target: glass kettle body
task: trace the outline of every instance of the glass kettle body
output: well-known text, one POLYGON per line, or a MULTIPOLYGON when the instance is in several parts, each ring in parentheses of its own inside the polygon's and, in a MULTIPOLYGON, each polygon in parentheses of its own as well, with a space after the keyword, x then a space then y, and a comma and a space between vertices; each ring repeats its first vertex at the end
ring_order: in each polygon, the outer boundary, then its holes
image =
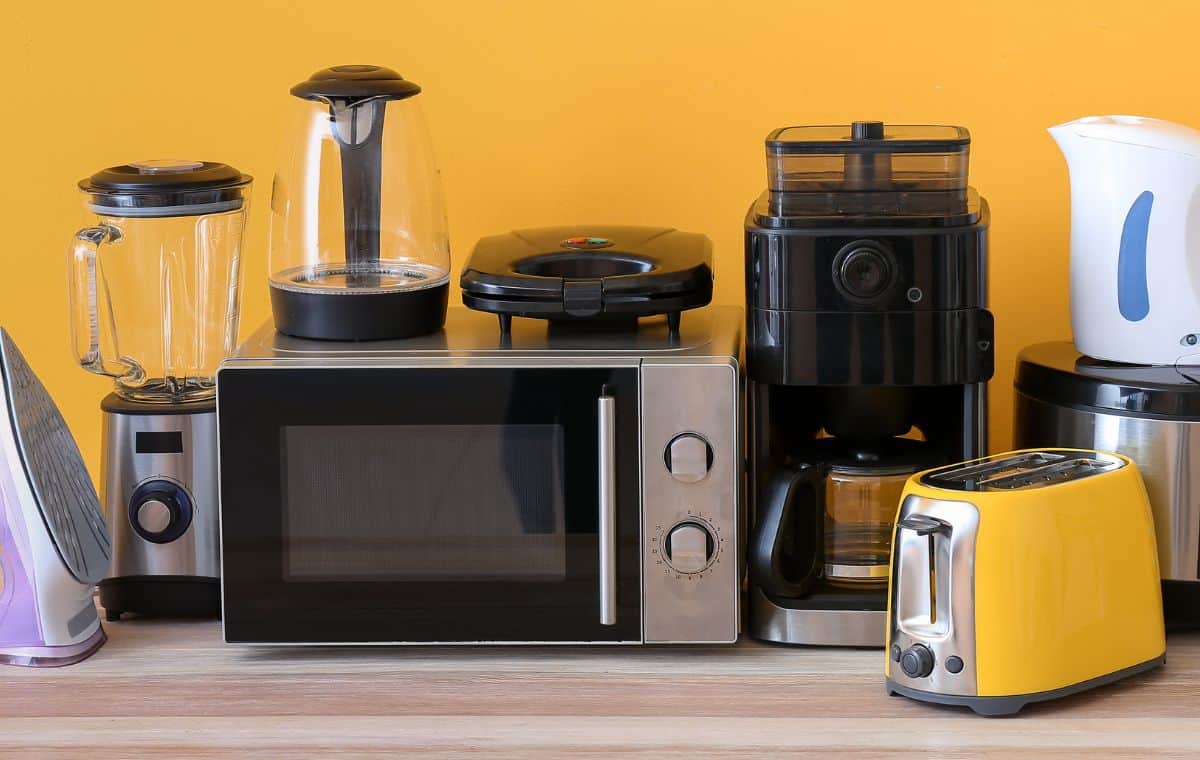
POLYGON ((82 368, 114 378, 117 395, 132 401, 174 403, 207 399, 215 395, 214 376, 219 363, 236 345, 240 313, 241 253, 251 178, 223 165, 169 161, 115 167, 81 182, 87 209, 95 215, 95 223, 77 232, 68 251, 70 321, 73 351, 82 368), (203 187, 189 186, 197 172, 211 172, 214 166, 222 170, 203 187))
POLYGON ((1093 116, 1052 127, 1048 130, 1067 159, 1071 185, 1070 280, 1071 317, 1075 343, 1083 354, 1104 360, 1147 365, 1200 364, 1200 131, 1161 120, 1132 116, 1093 116))

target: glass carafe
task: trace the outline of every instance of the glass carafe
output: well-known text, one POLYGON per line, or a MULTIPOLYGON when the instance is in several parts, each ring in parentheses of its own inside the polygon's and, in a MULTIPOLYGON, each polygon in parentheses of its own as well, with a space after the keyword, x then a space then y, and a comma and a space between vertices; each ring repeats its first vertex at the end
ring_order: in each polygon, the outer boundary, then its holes
POLYGON ((901 466, 872 468, 863 466, 848 466, 835 464, 830 467, 824 486, 824 576, 831 584, 860 588, 880 588, 886 586, 894 522, 901 495, 908 478, 920 468, 901 466))
POLYGON ((80 182, 88 211, 96 215, 94 224, 77 232, 68 253, 72 345, 78 361, 86 370, 113 377, 117 394, 137 402, 176 403, 213 398, 217 365, 236 345, 239 322, 241 267, 240 259, 251 178, 226 165, 191 161, 150 161, 107 169, 80 182))

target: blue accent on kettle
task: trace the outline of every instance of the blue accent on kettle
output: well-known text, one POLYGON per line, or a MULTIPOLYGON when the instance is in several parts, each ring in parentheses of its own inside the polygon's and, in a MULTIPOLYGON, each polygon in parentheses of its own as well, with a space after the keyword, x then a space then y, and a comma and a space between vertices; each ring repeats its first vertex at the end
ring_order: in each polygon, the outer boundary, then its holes
POLYGON ((1118 305, 1121 315, 1128 321, 1136 322, 1145 318, 1149 313, 1150 308, 1147 275, 1147 240, 1153 197, 1153 192, 1144 191, 1135 199, 1126 216, 1121 235, 1117 271, 1118 305))

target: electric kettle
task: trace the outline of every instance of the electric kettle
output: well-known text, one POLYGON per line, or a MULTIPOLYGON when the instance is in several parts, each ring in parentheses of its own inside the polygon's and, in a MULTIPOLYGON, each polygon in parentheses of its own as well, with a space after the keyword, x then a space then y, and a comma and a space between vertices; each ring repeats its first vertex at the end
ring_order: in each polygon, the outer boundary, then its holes
POLYGON ((1200 365, 1200 130, 1156 119, 1118 115, 1086 117, 1048 129, 1067 160, 1071 187, 1070 294, 1072 327, 1076 345, 1083 354, 1103 360, 1146 365, 1200 365))

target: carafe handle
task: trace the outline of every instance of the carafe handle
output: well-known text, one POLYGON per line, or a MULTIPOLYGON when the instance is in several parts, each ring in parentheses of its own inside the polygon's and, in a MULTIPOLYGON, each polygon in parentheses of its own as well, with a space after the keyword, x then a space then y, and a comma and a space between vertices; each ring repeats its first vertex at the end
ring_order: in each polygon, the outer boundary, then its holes
POLYGON ((68 251, 68 269, 69 319, 73 352, 82 367, 91 372, 112 377, 122 377, 130 371, 127 364, 105 356, 101 341, 111 343, 115 354, 115 335, 112 324, 111 309, 106 296, 102 302, 99 292, 98 254, 100 245, 120 239, 121 232, 109 224, 81 229, 75 234, 68 251), (107 342, 102 340, 101 319, 107 322, 107 342), (102 316, 101 305, 105 307, 102 316))
POLYGON ((786 467, 775 471, 769 475, 751 539, 749 557, 751 580, 768 596, 791 598, 802 597, 809 592, 822 566, 823 520, 823 470, 817 466, 807 465, 798 468, 786 467), (784 574, 782 551, 784 522, 789 510, 794 510, 802 528, 797 534, 809 537, 813 543, 799 554, 807 554, 812 560, 800 569, 798 581, 789 580, 784 574))

